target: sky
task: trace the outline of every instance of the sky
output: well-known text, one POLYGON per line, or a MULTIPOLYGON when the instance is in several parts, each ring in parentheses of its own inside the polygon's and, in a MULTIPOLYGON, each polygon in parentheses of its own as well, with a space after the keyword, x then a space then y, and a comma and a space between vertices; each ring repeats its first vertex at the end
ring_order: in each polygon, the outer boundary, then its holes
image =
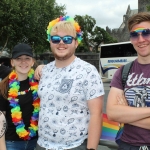
POLYGON ((80 16, 88 15, 92 17, 96 20, 96 25, 105 29, 107 25, 110 29, 119 28, 121 24, 123 21, 123 15, 125 15, 129 4, 131 10, 136 9, 138 9, 138 0, 56 0, 56 3, 59 5, 66 5, 66 10, 64 11, 68 14, 67 15, 74 18, 75 15, 82 15, 80 16))

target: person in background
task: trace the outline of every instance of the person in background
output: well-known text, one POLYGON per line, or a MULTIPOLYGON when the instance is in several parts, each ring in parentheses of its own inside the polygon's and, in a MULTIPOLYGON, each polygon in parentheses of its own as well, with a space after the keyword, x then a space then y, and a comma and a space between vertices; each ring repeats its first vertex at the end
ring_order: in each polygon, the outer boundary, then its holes
POLYGON ((123 135, 122 133, 119 146, 119 150, 150 150, 150 70, 149 72, 150 64, 150 12, 142 12, 132 16, 128 21, 128 28, 130 32, 130 40, 133 46, 137 53, 138 58, 134 61, 129 73, 126 83, 125 88, 123 88, 122 83, 122 79, 121 75, 123 67, 119 68, 116 72, 111 82, 111 88, 108 96, 107 109, 107 114, 109 119, 115 121, 119 122, 124 124, 123 135))
POLYGON ((35 59, 35 62, 33 67, 34 71, 39 65, 44 65, 44 63, 40 58, 39 56, 35 57, 38 59, 33 58, 35 59))
POLYGON ((15 46, 12 51, 12 55, 11 64, 13 69, 9 75, 0 82, 0 111, 1 111, 5 114, 7 122, 7 130, 4 136, 0 138, 0 150, 34 150, 37 142, 38 118, 39 108, 39 104, 40 102, 37 93, 38 86, 38 82, 34 79, 34 71, 31 67, 35 64, 34 63, 33 55, 31 47, 27 44, 23 43, 20 43, 15 46))
POLYGON ((40 56, 37 56, 37 60, 36 61, 37 65, 43 65, 44 64, 43 60, 40 59, 40 56))
POLYGON ((11 71, 10 56, 9 58, 8 54, 3 51, 3 52, 0 53, 0 81, 4 79, 11 71))
MULTIPOLYGON (((71 150, 97 150, 98 144, 99 144, 102 126, 102 116, 103 100, 104 90, 102 81, 98 72, 96 68, 92 65, 86 62, 75 56, 75 51, 78 45, 81 41, 81 33, 80 27, 76 21, 72 17, 66 16, 55 19, 50 22, 49 23, 47 32, 48 36, 48 41, 50 42, 50 46, 55 58, 55 61, 49 63, 43 67, 41 76, 39 84, 38 93, 41 100, 40 104, 39 123, 38 122, 39 130, 39 135, 36 150, 45 150, 49 149, 62 150, 66 149, 71 150)), ((40 77, 35 73, 37 79, 40 77)))

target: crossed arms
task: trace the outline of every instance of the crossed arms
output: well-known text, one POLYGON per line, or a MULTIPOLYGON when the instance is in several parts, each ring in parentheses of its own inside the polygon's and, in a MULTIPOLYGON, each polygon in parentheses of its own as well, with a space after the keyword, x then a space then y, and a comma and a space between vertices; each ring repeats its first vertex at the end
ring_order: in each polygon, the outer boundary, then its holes
POLYGON ((128 106, 126 99, 125 99, 123 90, 117 89, 119 88, 111 87, 108 97, 106 111, 107 111, 107 115, 110 120, 116 121, 121 123, 125 123, 129 124, 146 129, 150 129, 150 108, 148 107, 134 107, 128 106))

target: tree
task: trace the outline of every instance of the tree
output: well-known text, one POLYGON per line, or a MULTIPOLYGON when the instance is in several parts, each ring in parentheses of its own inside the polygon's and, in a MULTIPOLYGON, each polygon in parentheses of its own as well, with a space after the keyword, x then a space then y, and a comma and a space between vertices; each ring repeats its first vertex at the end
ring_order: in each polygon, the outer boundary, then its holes
POLYGON ((78 22, 81 27, 82 33, 83 33, 82 37, 83 39, 81 43, 77 49, 77 52, 83 52, 84 49, 84 52, 89 51, 90 51, 90 47, 92 46, 95 50, 95 52, 98 52, 98 47, 102 42, 105 43, 111 43, 118 42, 110 36, 109 33, 107 33, 103 28, 96 26, 95 28, 96 20, 90 16, 87 15, 83 16, 76 15, 74 19, 78 22))
POLYGON ((61 15, 64 15, 65 6, 58 6, 55 0, 21 0, 17 1, 11 0, 1 0, 0 3, 0 44, 3 48, 7 47, 10 49, 15 45, 20 42, 24 42, 29 44, 38 51, 44 51, 44 50, 49 48, 49 43, 45 40, 47 39, 46 34, 46 29, 49 21, 61 15))
POLYGON ((108 44, 109 43, 115 43, 118 41, 114 39, 112 39, 114 38, 110 36, 108 32, 107 32, 102 28, 97 26, 94 28, 93 35, 90 39, 90 41, 94 47, 95 51, 98 52, 98 46, 102 43, 108 44))
POLYGON ((147 6, 147 11, 150 11, 150 5, 147 6))
MULTIPOLYGON (((89 51, 90 44, 89 39, 90 35, 91 37, 92 31, 96 23, 96 20, 90 16, 86 15, 84 16, 76 15, 74 19, 78 22, 81 28, 82 32, 82 39, 83 37, 82 43, 82 47, 84 44, 84 47, 85 51, 89 51)), ((80 47, 80 45, 78 49, 82 48, 80 47)))

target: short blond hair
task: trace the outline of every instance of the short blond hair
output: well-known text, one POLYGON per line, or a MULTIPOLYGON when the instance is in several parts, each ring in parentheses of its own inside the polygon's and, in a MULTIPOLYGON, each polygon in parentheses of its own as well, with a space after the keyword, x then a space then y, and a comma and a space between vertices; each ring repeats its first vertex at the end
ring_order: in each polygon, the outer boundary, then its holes
POLYGON ((51 33, 58 32, 59 30, 63 30, 68 32, 69 33, 73 34, 76 39, 77 39, 79 45, 81 43, 82 37, 81 38, 82 34, 79 24, 72 18, 68 16, 60 16, 60 18, 57 18, 49 22, 49 24, 47 28, 47 33, 48 39, 46 40, 50 41, 51 37, 51 33), (53 27, 55 26, 55 28, 53 31, 53 27), (63 23, 60 23, 61 22, 63 23))
POLYGON ((76 38, 76 31, 74 26, 72 22, 64 21, 60 21, 62 22, 59 22, 53 26, 52 30, 51 30, 50 34, 53 35, 57 34, 57 32, 62 31, 64 31, 69 34, 74 35, 72 36, 76 38))

